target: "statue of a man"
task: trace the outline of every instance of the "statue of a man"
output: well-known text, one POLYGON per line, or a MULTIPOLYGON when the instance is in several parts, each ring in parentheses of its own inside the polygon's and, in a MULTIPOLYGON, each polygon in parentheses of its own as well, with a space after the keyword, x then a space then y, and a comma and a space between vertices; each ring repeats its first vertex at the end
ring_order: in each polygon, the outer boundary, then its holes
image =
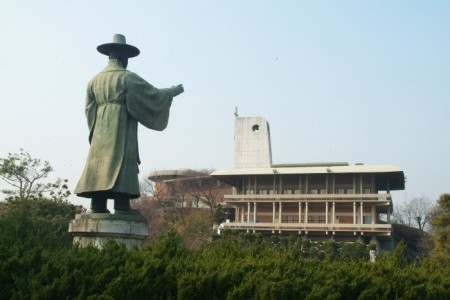
POLYGON ((184 92, 183 86, 179 85, 164 89, 156 88, 134 73, 126 70, 129 58, 139 55, 139 49, 126 43, 125 35, 115 34, 112 43, 103 44, 97 47, 98 52, 109 56, 109 62, 106 68, 93 78, 88 84, 85 111, 90 132, 89 136, 90 148, 85 167, 75 192, 79 197, 91 198, 91 212, 96 213, 103 213, 108 212, 106 205, 108 199, 114 199, 114 208, 117 213, 130 211, 130 199, 138 198, 140 194, 138 176, 138 166, 140 162, 138 150, 137 130, 138 122, 148 128, 160 131, 164 130, 167 126, 171 104, 174 97, 184 92))

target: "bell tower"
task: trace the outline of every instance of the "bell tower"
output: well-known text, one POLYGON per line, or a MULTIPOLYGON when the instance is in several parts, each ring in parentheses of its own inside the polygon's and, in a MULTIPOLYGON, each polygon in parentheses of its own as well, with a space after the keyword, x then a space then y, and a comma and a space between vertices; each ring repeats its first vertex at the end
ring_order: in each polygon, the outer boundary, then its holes
POLYGON ((270 167, 272 163, 270 132, 268 121, 261 117, 238 117, 236 113, 235 124, 235 130, 234 139, 235 143, 234 162, 234 168, 253 168, 270 167))

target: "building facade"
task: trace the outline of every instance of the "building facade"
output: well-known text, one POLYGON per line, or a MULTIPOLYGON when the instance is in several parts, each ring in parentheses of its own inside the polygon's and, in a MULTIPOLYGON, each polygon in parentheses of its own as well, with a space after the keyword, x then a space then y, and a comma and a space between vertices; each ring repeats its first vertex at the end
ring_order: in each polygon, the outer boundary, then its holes
POLYGON ((232 186, 234 192, 224 195, 223 201, 225 207, 234 209, 234 218, 222 224, 219 228, 253 232, 285 234, 290 233, 304 235, 316 240, 332 239, 342 241, 352 241, 359 240, 386 243, 392 241, 391 213, 393 209, 391 191, 404 189, 405 183, 403 171, 395 166, 368 166, 361 164, 352 165, 341 163, 272 164, 271 160, 270 145, 263 147, 270 155, 262 155, 254 144, 255 140, 266 140, 270 142, 270 136, 259 136, 269 134, 268 130, 253 130, 266 122, 263 118, 237 118, 235 122, 240 131, 248 130, 243 134, 235 135, 235 154, 235 169, 215 171, 212 176, 232 186), (244 160, 251 155, 252 151, 259 157, 268 157, 266 161, 257 160, 258 164, 248 167, 255 160, 250 159, 250 164, 244 160), (250 146, 246 147, 245 139, 250 138, 250 146), (240 153, 240 149, 245 150, 244 154, 240 153))

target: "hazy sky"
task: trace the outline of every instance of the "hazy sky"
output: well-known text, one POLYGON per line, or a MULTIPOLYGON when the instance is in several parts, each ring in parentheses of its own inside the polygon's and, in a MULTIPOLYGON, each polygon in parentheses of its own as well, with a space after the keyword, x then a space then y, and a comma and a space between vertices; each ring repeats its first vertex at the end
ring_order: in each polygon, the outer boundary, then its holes
MULTIPOLYGON (((68 178, 72 191, 83 169, 88 150, 88 131, 84 113, 86 82, 106 66, 107 58, 96 51, 96 46, 111 41, 113 33, 126 34, 127 42, 141 49, 141 55, 130 60, 128 68, 160 88, 182 83, 186 91, 174 101, 168 128, 160 133, 140 127, 141 179, 156 169, 189 168, 232 168, 233 162, 234 109, 239 106, 239 116, 263 116, 270 122, 274 163, 341 161, 396 165, 403 169, 407 178, 406 191, 395 195, 394 202, 423 195, 434 201, 441 193, 450 192, 450 1, 174 1, 36 1, 0 0, 0 95, 1 107, 0 130, 0 158, 23 148, 33 156, 50 161, 55 170, 52 176, 68 178)), ((72 201, 88 205, 87 201, 73 197, 72 201)))

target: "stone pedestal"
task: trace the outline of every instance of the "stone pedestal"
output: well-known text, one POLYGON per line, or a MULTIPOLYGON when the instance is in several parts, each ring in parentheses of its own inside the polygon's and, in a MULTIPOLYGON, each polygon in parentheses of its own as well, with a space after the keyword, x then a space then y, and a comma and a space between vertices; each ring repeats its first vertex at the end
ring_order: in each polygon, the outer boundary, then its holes
POLYGON ((149 231, 146 220, 137 212, 126 214, 95 213, 87 214, 77 214, 69 225, 69 231, 72 235, 74 244, 79 244, 82 248, 91 245, 100 248, 109 240, 111 240, 123 243, 129 248, 136 247, 134 246, 141 247, 145 238, 149 235, 149 231))

